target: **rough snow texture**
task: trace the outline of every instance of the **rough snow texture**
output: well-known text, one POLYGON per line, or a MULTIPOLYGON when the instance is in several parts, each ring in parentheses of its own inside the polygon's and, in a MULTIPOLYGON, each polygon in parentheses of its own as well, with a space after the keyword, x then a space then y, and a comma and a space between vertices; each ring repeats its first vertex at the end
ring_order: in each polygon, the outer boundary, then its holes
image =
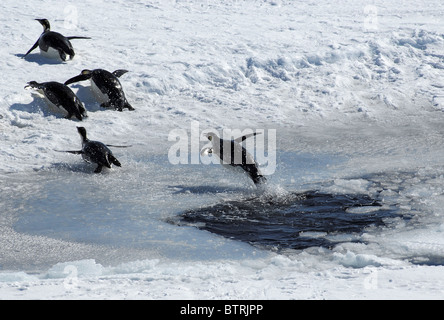
MULTIPOLYGON (((355 299, 441 299, 444 295, 444 183, 444 82, 444 5, 442 1, 272 1, 262 0, 192 1, 113 1, 79 0, 70 5, 50 0, 21 2, 5 0, 0 3, 2 18, 0 60, 0 175, 5 182, 1 185, 0 246, 0 298, 27 299, 355 299), (152 222, 155 228, 146 232, 160 248, 123 250, 92 239, 77 242, 56 231, 58 220, 44 220, 52 230, 45 231, 24 227, 20 217, 30 219, 28 203, 36 204, 36 213, 57 208, 55 204, 33 202, 51 179, 72 181, 75 185, 88 174, 80 159, 54 150, 79 149, 80 141, 75 126, 86 126, 90 136, 111 144, 132 144, 133 148, 120 154, 127 166, 107 177, 95 177, 85 183, 86 190, 103 190, 112 183, 120 183, 120 189, 100 198, 123 200, 122 190, 129 188, 134 206, 163 208, 155 219, 180 211, 180 186, 207 180, 208 169, 175 168, 166 170, 159 161, 142 161, 166 154, 171 144, 166 138, 172 129, 189 129, 190 121, 199 121, 201 128, 275 128, 278 134, 278 146, 281 151, 314 154, 314 160, 327 154, 346 159, 335 165, 297 166, 280 157, 278 171, 270 181, 285 188, 305 188, 312 183, 330 192, 382 193, 386 202, 413 216, 411 223, 393 221, 391 228, 369 231, 360 236, 363 243, 344 243, 331 250, 316 248, 279 254, 264 252, 192 230, 177 230, 152 222), (28 81, 65 81, 85 69, 130 70, 120 78, 128 99, 136 111, 123 113, 101 109, 89 90, 88 82, 71 85, 88 110, 89 118, 82 123, 64 119, 63 113, 48 108, 41 98, 24 89, 28 81), (34 18, 49 18, 54 30, 66 35, 89 36, 93 40, 72 40, 77 53, 73 61, 61 63, 41 57, 37 50, 24 59, 20 59, 40 35, 41 28, 34 18), (211 257, 186 259, 180 256, 180 239, 184 239, 184 248, 194 254, 199 251, 196 242, 204 238, 202 253, 211 257), (175 185, 178 195, 164 191, 175 185), (230 257, 230 248, 234 248, 240 257, 230 257), (166 238, 165 233, 176 233, 174 239, 166 238), (191 170, 193 178, 183 174, 191 170)), ((216 171, 216 182, 231 184, 224 171, 216 171)), ((91 222, 94 229, 100 227, 110 215, 96 212, 103 220, 91 222)), ((184 206, 201 205, 183 196, 184 206)), ((120 221, 111 223, 113 229, 120 221)))

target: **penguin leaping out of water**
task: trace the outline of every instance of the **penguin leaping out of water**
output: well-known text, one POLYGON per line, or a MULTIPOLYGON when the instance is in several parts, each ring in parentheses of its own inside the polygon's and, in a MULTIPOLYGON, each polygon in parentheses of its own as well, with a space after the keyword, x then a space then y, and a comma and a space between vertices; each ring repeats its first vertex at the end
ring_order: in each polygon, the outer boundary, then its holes
POLYGON ((84 69, 81 74, 66 81, 65 85, 80 81, 90 80, 93 93, 101 104, 101 107, 106 108, 113 108, 122 112, 125 107, 131 111, 135 110, 129 103, 126 98, 121 84, 118 78, 129 71, 125 70, 117 70, 112 73, 103 69, 98 69, 90 70, 84 69))
POLYGON ((48 105, 64 110, 68 113, 65 119, 69 119, 74 115, 78 120, 82 121, 82 119, 87 117, 87 112, 82 103, 72 90, 67 86, 61 83, 55 82, 47 82, 39 83, 35 81, 30 81, 25 88, 31 88, 38 91, 40 93, 46 98, 48 105))
POLYGON ((127 146, 118 146, 106 145, 102 142, 89 140, 87 137, 87 133, 85 127, 77 127, 78 133, 80 134, 82 141, 82 149, 77 151, 58 151, 61 152, 66 152, 74 154, 81 154, 84 161, 97 164, 97 166, 94 172, 96 173, 100 173, 103 167, 111 168, 112 163, 113 164, 121 168, 121 164, 115 157, 109 147, 120 147, 122 148, 127 146))
POLYGON ((75 54, 73 47, 70 40, 77 39, 92 39, 88 37, 80 37, 76 36, 66 37, 59 33, 51 31, 49 21, 46 19, 36 19, 43 27, 43 32, 39 38, 36 42, 32 47, 23 57, 24 58, 35 49, 38 47, 40 48, 41 54, 49 58, 59 58, 63 61, 66 61, 68 56, 70 61, 74 58, 75 54))
POLYGON ((251 154, 239 143, 250 137, 257 135, 257 133, 248 134, 233 140, 223 140, 216 134, 212 132, 204 134, 212 143, 212 147, 204 147, 201 151, 201 155, 215 154, 219 158, 222 165, 228 168, 241 168, 253 181, 256 186, 266 183, 266 178, 261 173, 258 165, 251 154))

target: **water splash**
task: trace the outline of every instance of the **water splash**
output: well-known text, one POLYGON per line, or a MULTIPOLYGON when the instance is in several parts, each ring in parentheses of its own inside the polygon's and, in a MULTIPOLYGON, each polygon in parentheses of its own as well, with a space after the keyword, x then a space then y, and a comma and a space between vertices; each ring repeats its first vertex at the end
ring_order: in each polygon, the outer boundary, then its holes
POLYGON ((367 195, 357 194, 332 194, 315 191, 299 192, 288 192, 280 188, 271 188, 257 196, 247 199, 230 200, 207 207, 186 211, 179 216, 178 220, 169 222, 181 225, 189 225, 221 235, 225 237, 250 243, 254 245, 278 251, 284 249, 302 249, 314 246, 320 246, 330 248, 340 242, 359 242, 363 241, 360 235, 369 227, 385 226, 386 219, 400 217, 399 213, 393 208, 383 205, 377 200, 367 195))

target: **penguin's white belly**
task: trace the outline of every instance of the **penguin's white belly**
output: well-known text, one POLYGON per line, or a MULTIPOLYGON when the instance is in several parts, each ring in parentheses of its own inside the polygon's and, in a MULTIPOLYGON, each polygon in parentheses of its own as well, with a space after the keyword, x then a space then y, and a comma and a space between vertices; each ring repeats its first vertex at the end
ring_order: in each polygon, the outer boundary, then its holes
POLYGON ((99 103, 104 103, 109 101, 109 99, 108 95, 103 93, 98 87, 92 79, 91 80, 91 89, 93 93, 93 94, 99 103))
POLYGON ((47 58, 52 59, 61 60, 59 61, 63 60, 61 59, 59 51, 58 51, 51 47, 49 47, 47 52, 43 51, 45 50, 40 49, 41 55, 47 58))

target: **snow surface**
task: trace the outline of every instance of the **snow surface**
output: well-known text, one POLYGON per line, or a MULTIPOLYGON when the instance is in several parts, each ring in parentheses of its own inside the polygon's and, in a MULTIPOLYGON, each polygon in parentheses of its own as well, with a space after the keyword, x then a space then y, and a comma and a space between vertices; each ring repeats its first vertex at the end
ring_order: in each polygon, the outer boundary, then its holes
MULTIPOLYGON (((5 0, 0 3, 1 16, 0 83, 0 175, 2 180, 0 226, 0 299, 430 299, 444 299, 444 81, 444 3, 440 1, 342 1, 230 0, 110 1, 84 0, 63 4, 52 0, 20 2, 5 0), (395 219, 384 228, 370 228, 360 235, 326 235, 340 238, 333 249, 315 248, 275 253, 192 228, 168 224, 164 220, 188 209, 255 192, 250 182, 214 165, 170 165, 166 154, 173 143, 167 139, 172 129, 190 130, 191 121, 198 121, 201 128, 277 129, 278 166, 269 183, 270 192, 280 194, 292 190, 318 189, 326 192, 382 194, 383 203, 411 216, 411 220, 395 219), (130 70, 120 78, 127 97, 135 112, 102 110, 91 94, 88 82, 70 85, 87 107, 89 118, 83 122, 63 119, 64 114, 48 108, 42 99, 23 88, 30 81, 65 81, 85 69, 130 70), (82 162, 80 157, 55 151, 79 149, 78 124, 86 127, 90 137, 110 144, 131 146, 114 152, 123 165, 98 175, 91 174, 94 167, 82 162), (93 40, 72 40, 77 53, 74 60, 62 63, 44 58, 36 50, 25 59, 20 57, 34 44, 42 29, 34 18, 48 18, 54 30, 69 36, 90 36, 93 40), (359 243, 346 240, 359 237, 359 243)), ((321 237, 325 234, 310 233, 306 236, 321 237)))

